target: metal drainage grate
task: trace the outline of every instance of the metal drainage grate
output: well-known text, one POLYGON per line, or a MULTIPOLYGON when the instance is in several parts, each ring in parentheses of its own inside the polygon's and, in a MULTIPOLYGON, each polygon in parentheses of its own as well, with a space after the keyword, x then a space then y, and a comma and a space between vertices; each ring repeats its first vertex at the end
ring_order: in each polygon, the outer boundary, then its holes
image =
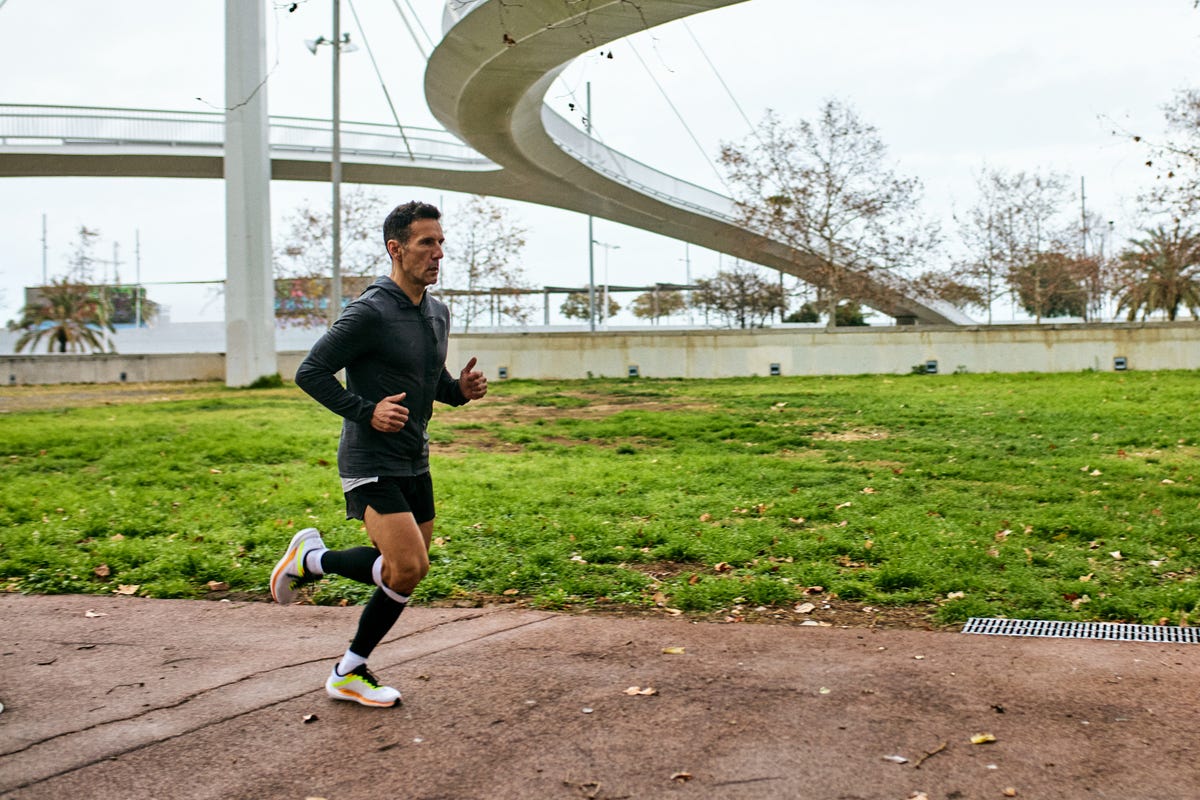
POLYGON ((1158 626, 1114 623, 980 618, 969 618, 963 629, 962 633, 1014 636, 1043 637, 1174 643, 1200 643, 1200 627, 1158 626))

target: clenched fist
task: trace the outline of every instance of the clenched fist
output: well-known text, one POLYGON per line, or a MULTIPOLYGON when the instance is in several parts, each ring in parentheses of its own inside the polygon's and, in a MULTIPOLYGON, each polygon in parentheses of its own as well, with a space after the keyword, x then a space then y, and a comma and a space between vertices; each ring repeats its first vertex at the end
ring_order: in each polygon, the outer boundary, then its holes
POLYGON ((371 427, 381 432, 395 432, 401 430, 407 422, 409 415, 409 410, 401 403, 406 396, 406 392, 383 398, 376 406, 371 419, 371 427))

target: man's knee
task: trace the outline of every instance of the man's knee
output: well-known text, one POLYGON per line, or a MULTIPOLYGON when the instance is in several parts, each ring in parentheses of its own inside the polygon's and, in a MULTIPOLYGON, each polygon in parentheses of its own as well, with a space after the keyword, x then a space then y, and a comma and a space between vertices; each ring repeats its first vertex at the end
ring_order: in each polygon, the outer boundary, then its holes
POLYGON ((429 571, 429 563, 427 558, 418 557, 389 560, 385 558, 382 571, 383 581, 389 589, 400 594, 409 595, 429 571))

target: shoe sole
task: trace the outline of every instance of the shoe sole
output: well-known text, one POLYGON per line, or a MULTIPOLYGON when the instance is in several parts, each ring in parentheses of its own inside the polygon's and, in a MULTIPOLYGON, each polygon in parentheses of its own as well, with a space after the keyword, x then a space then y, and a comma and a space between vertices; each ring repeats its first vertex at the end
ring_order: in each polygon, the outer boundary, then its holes
POLYGON ((316 531, 316 528, 306 528, 294 535, 285 554, 273 569, 271 577, 271 593, 274 600, 280 604, 289 604, 295 599, 297 592, 291 588, 289 584, 294 578, 285 574, 285 570, 295 559, 297 549, 302 542, 310 538, 310 531, 316 531))
POLYGON ((394 701, 387 703, 372 700, 354 692, 338 690, 332 690, 327 687, 326 691, 328 696, 333 699, 354 702, 370 707, 383 708, 388 708, 402 705, 402 697, 398 697, 394 701))

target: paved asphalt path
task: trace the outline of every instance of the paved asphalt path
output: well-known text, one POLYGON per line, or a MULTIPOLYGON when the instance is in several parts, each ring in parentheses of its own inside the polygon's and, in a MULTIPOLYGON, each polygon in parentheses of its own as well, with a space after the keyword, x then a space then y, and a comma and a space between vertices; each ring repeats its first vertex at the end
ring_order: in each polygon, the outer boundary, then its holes
POLYGON ((0 798, 63 798, 307 800, 448 799, 787 798, 901 800, 908 798, 1099 798, 1183 800, 1200 797, 1200 646, 1020 638, 929 631, 696 623, 685 620, 556 614, 513 607, 409 610, 370 661, 376 673, 405 692, 404 706, 380 711, 326 698, 322 682, 353 631, 358 609, 243 602, 177 601, 91 596, 4 596, 0 605, 0 798), (971 743, 981 733, 995 741, 971 743))

